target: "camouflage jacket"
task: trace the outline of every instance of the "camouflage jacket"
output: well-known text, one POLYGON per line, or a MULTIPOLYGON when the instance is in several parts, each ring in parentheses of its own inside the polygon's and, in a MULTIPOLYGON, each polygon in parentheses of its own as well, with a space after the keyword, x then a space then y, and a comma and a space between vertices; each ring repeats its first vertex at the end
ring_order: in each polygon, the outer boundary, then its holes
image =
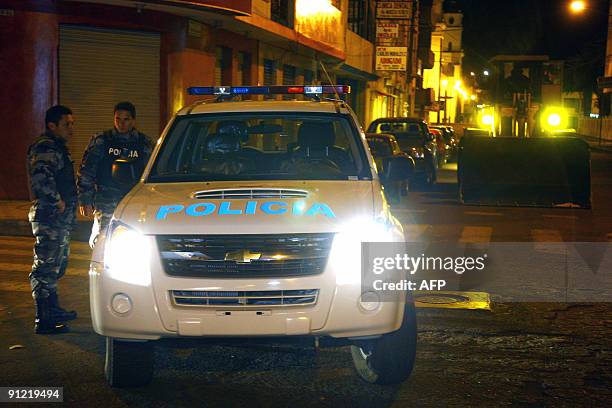
POLYGON ((77 182, 80 205, 93 205, 98 209, 114 207, 135 184, 125 185, 113 179, 112 174, 113 162, 118 159, 127 159, 132 162, 140 176, 152 152, 153 145, 149 137, 135 129, 126 134, 121 134, 114 129, 95 135, 91 140, 85 152, 79 169, 77 182))
POLYGON ((52 132, 48 131, 43 134, 29 147, 27 157, 27 164, 30 192, 33 203, 30 214, 30 221, 41 221, 48 220, 57 216, 57 211, 60 200, 63 200, 68 211, 75 211, 77 197, 73 164, 64 139, 56 136, 52 132))

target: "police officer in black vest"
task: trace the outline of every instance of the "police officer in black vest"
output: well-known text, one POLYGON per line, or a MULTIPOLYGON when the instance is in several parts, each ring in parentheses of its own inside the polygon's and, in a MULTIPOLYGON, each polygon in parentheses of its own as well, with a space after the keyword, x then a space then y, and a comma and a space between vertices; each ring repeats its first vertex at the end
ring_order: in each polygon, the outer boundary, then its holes
POLYGON ((84 154, 78 175, 79 210, 82 215, 87 216, 94 215, 94 223, 90 240, 90 246, 94 246, 99 234, 105 230, 109 223, 115 208, 119 202, 131 189, 137 181, 127 182, 114 179, 112 173, 113 164, 118 160, 129 163, 135 169, 135 173, 139 178, 151 154, 153 145, 149 137, 135 129, 136 115, 136 110, 133 104, 129 102, 119 102, 114 109, 114 128, 103 132, 92 138, 84 154))
POLYGON ((33 201, 28 217, 35 237, 33 266, 29 276, 32 289, 32 294, 36 302, 35 333, 40 334, 64 333, 69 330, 65 322, 77 318, 77 312, 65 310, 59 306, 57 290, 58 279, 64 275, 68 263, 70 235, 76 221, 77 195, 73 165, 66 143, 72 137, 74 120, 70 109, 64 106, 56 105, 47 110, 45 117, 46 131, 29 147, 27 155, 27 164, 31 197, 33 201))

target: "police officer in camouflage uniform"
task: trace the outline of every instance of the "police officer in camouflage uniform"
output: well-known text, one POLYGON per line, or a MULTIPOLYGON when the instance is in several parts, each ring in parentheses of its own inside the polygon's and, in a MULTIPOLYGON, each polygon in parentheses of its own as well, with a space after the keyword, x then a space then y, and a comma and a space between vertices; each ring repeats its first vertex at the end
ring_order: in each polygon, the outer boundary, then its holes
POLYGON ((29 219, 35 239, 33 268, 29 276, 36 307, 35 332, 39 334, 65 333, 69 330, 66 321, 76 319, 77 315, 75 311, 66 311, 59 306, 57 291, 57 281, 64 275, 68 263, 70 234, 76 222, 77 195, 73 165, 66 143, 72 136, 74 123, 71 110, 65 106, 57 105, 47 110, 45 117, 46 131, 28 149, 27 162, 30 190, 33 201, 29 214, 29 219))
POLYGON ((103 132, 92 138, 84 154, 77 180, 81 215, 87 216, 94 215, 94 223, 90 240, 90 246, 94 246, 99 234, 105 230, 109 223, 116 206, 135 184, 137 180, 130 183, 121 182, 113 178, 112 173, 113 163, 118 160, 128 161, 139 178, 151 154, 153 145, 149 137, 135 129, 136 115, 136 110, 133 104, 129 102, 119 102, 114 109, 114 128, 103 132))

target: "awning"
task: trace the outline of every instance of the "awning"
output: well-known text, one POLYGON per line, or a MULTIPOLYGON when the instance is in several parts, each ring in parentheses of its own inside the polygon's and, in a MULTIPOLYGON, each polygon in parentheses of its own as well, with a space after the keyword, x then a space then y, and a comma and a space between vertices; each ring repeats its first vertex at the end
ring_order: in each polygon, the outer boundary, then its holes
POLYGON ((346 64, 347 63, 342 63, 339 68, 339 70, 359 80, 368 81, 375 81, 379 79, 379 76, 375 74, 367 72, 346 64))

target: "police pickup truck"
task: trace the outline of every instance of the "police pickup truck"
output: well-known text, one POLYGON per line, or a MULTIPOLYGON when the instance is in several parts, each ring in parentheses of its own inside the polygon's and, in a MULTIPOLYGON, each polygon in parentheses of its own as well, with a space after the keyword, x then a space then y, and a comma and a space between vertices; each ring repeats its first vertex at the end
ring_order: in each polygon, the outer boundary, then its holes
MULTIPOLYGON (((165 129, 137 186, 119 203, 107 232, 96 243, 89 272, 92 323, 96 333, 106 337, 105 376, 112 386, 141 386, 151 381, 153 373, 153 344, 161 338, 307 337, 350 345, 356 371, 364 380, 374 383, 397 383, 407 379, 412 370, 416 346, 416 319, 412 297, 398 293, 396 301, 384 301, 374 292, 361 290, 361 242, 403 242, 402 225, 390 214, 381 180, 401 180, 409 163, 400 157, 379 176, 354 112, 338 96, 351 91, 347 85, 326 86, 242 87, 190 87, 190 94, 217 96, 217 100, 196 103, 178 112, 165 129), (240 94, 298 94, 300 100, 233 101, 240 94), (322 94, 335 94, 334 100, 321 99, 322 94)), ((113 176, 126 178, 129 163, 116 163, 113 176)))

